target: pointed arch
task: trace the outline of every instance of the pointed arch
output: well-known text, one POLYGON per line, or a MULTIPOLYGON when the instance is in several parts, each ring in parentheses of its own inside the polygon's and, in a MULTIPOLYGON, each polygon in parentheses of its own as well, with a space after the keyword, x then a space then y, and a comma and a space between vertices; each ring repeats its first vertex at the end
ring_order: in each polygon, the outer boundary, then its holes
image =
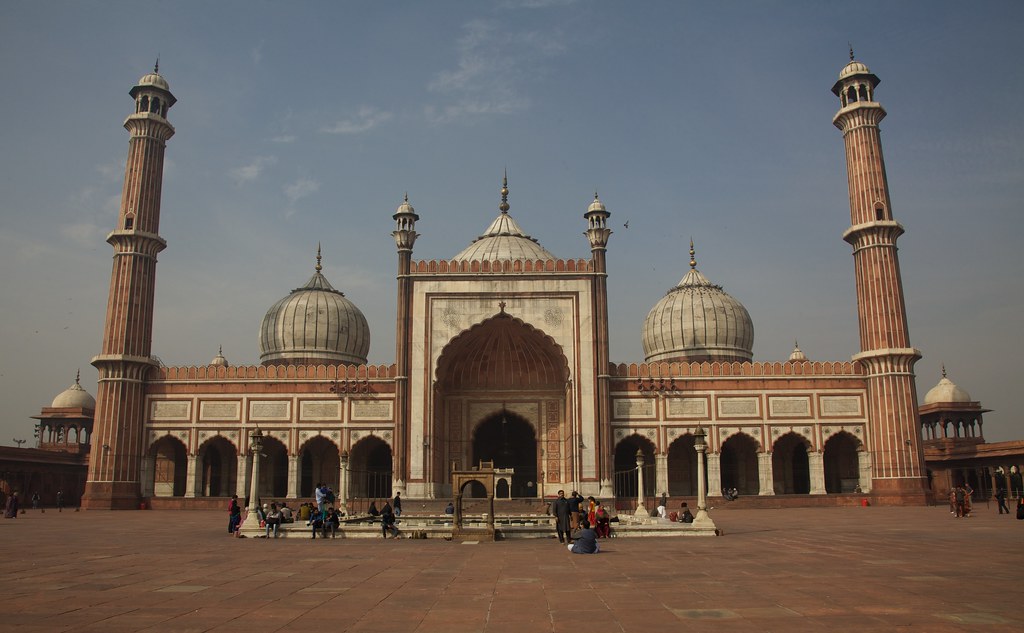
POLYGON ((774 493, 779 494, 810 494, 810 470, 808 453, 811 448, 811 443, 804 437, 796 432, 790 431, 777 438, 773 443, 772 454, 772 465, 774 493))
POLYGON ((656 473, 655 460, 656 446, 651 440, 637 433, 631 433, 617 442, 614 455, 614 479, 613 486, 615 497, 619 499, 636 499, 638 495, 639 483, 636 461, 637 450, 641 453, 644 459, 643 471, 644 485, 644 497, 654 496, 656 492, 656 473))
POLYGON ((721 482, 723 488, 736 488, 741 495, 757 495, 760 491, 758 459, 758 451, 759 443, 751 436, 741 431, 730 436, 722 445, 720 451, 721 482))
POLYGON ((200 495, 211 497, 226 497, 237 493, 237 459, 238 449, 227 437, 216 435, 203 442, 198 451, 199 463, 201 470, 200 495))

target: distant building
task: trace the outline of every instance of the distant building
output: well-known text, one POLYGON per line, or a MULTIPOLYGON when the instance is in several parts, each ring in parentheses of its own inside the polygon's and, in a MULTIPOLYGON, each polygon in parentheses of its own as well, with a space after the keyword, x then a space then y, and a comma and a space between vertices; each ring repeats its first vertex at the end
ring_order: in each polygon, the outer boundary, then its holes
POLYGON ((30 507, 32 495, 39 494, 43 507, 54 507, 57 503, 57 494, 61 491, 64 505, 68 507, 77 506, 84 490, 95 406, 95 399, 82 388, 77 375, 75 383, 55 397, 50 407, 45 407, 35 419, 39 420, 36 429, 37 446, 33 448, 0 447, 0 502, 13 492, 18 492, 24 507, 30 507))

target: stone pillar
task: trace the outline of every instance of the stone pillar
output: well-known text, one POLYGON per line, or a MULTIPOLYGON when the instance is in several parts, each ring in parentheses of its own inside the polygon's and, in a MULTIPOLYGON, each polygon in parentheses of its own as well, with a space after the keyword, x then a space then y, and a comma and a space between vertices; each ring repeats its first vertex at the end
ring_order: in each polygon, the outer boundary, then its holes
POLYGON ((250 480, 249 479, 251 460, 251 454, 247 453, 238 457, 238 469, 236 481, 236 489, 233 494, 237 495, 244 500, 248 493, 250 480))
POLYGON ((815 495, 821 495, 826 493, 824 478, 823 455, 821 451, 810 451, 808 455, 810 482, 810 494, 815 495))
POLYGON ((708 497, 721 497, 722 486, 721 481, 720 453, 715 453, 707 452, 708 484, 708 497))
POLYGON ((188 456, 187 461, 186 488, 184 497, 189 498, 196 498, 200 482, 198 463, 199 455, 193 454, 188 456))
POLYGON ((340 478, 338 496, 338 506, 348 515, 348 509, 347 503, 349 496, 349 454, 347 450, 343 450, 340 455, 340 478))
POLYGON ((645 461, 642 451, 638 449, 635 457, 638 476, 638 488, 637 507, 633 515, 640 517, 650 517, 649 511, 646 508, 644 501, 644 475, 643 468, 645 461))
POLYGON ((772 452, 758 453, 759 496, 769 496, 774 495, 774 480, 772 462, 772 452))
POLYGON ((668 458, 667 454, 656 454, 655 458, 656 462, 656 494, 663 492, 668 493, 669 484, 668 483, 668 458))
POLYGON ((288 481, 287 485, 288 497, 294 499, 299 499, 299 456, 295 455, 288 455, 288 481))
POLYGON ((871 492, 872 488, 871 455, 866 451, 858 451, 859 475, 859 480, 862 491, 865 493, 871 492))

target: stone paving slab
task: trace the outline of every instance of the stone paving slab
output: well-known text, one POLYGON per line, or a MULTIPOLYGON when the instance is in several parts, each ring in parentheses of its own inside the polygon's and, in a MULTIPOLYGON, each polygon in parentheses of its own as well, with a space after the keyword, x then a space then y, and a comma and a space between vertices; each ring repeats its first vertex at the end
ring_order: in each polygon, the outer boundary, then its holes
POLYGON ((272 631, 318 629, 382 633, 543 632, 624 633, 662 631, 769 632, 830 631, 1018 632, 1024 630, 1024 610, 1020 607, 1024 574, 1024 523, 981 507, 971 519, 955 519, 943 508, 854 508, 728 510, 711 514, 725 535, 715 538, 638 538, 605 540, 597 556, 570 555, 555 539, 466 544, 441 540, 297 539, 234 539, 226 534, 226 513, 209 511, 31 512, 0 524, 0 590, 5 598, 3 628, 24 631, 272 631))

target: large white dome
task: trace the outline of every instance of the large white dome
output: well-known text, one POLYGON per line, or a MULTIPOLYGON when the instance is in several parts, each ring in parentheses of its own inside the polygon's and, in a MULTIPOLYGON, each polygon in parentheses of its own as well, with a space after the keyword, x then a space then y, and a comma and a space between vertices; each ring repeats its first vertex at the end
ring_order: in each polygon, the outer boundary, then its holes
POLYGON ((366 364, 370 343, 369 326, 362 312, 339 291, 335 290, 321 273, 320 257, 318 252, 316 271, 307 283, 273 305, 263 319, 260 329, 260 355, 262 364, 366 364))
POLYGON ((643 345, 647 362, 668 361, 702 362, 707 361, 751 361, 754 333, 751 317, 743 305, 710 281, 696 269, 691 243, 691 269, 676 287, 672 288, 649 312, 643 327, 643 345))

